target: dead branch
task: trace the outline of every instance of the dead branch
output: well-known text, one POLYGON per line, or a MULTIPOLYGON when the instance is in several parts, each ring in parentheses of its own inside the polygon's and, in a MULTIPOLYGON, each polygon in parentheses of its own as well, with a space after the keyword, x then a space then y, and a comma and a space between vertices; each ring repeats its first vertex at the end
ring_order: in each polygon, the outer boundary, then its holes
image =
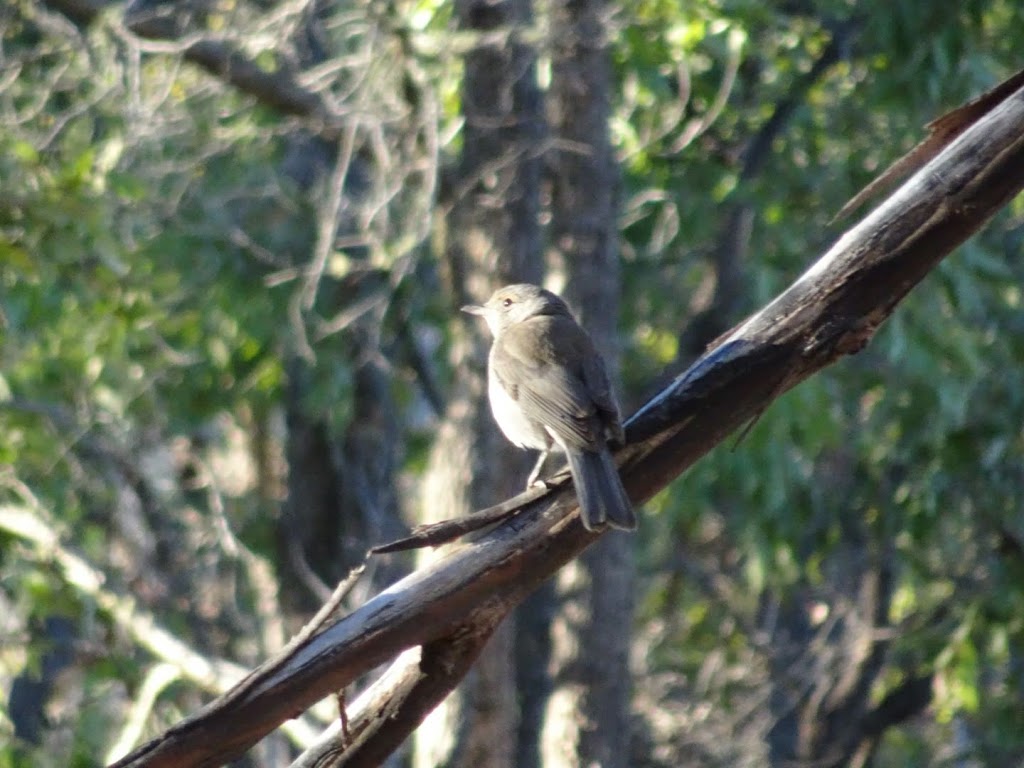
MULTIPOLYGON (((281 114, 305 118, 321 123, 320 128, 325 137, 333 137, 338 130, 337 120, 333 120, 331 110, 320 94, 303 86, 287 72, 273 72, 266 70, 226 41, 209 38, 198 38, 185 43, 180 54, 187 60, 281 114)), ((141 38, 153 40, 176 40, 180 33, 174 23, 160 15, 139 14, 134 18, 126 18, 127 30, 141 38)), ((46 0, 46 5, 61 13, 81 27, 92 25, 104 9, 105 3, 94 0, 46 0)))
POLYGON ((403 653, 389 668, 386 673, 357 700, 348 714, 349 727, 347 736, 340 720, 334 724, 292 764, 292 768, 325 768, 329 766, 344 765, 349 768, 378 766, 400 746, 410 732, 457 686, 477 658, 502 618, 492 613, 489 620, 482 623, 471 621, 456 629, 452 636, 403 653))
MULTIPOLYGON (((627 446, 617 454, 625 485, 636 503, 651 497, 724 438, 760 413, 779 395, 837 359, 861 350, 903 297, 955 247, 966 240, 1024 187, 1024 89, 1018 89, 996 104, 853 229, 779 297, 724 338, 627 422, 627 446)), ((213 766, 237 756, 284 721, 408 649, 431 645, 468 629, 493 626, 540 583, 596 539, 575 520, 572 490, 563 486, 528 504, 516 518, 405 578, 303 644, 264 680, 251 681, 245 695, 216 701, 120 762, 119 766, 213 766)), ((394 730, 378 736, 396 744, 420 721, 422 700, 409 695, 417 686, 395 686, 386 697, 394 730)), ((357 749, 346 756, 355 762, 364 757, 357 749)), ((455 684, 449 677, 439 688, 455 684)))

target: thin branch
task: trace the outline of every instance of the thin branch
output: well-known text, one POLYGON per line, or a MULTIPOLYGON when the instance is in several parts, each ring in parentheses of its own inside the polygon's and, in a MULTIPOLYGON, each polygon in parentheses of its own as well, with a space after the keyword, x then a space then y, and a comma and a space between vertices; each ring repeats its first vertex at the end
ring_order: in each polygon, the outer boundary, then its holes
POLYGON ((307 312, 313 309, 321 280, 330 255, 334 252, 340 214, 345 202, 344 187, 351 165, 358 125, 353 122, 344 130, 336 151, 337 155, 326 198, 319 207, 317 221, 317 234, 312 261, 306 272, 306 278, 302 287, 301 307, 307 312))
MULTIPOLYGON (((332 110, 319 94, 303 86, 285 71, 268 72, 226 41, 200 37, 187 42, 181 51, 182 57, 282 114, 314 119, 320 123, 321 135, 336 136, 338 126, 332 110)), ((82 27, 96 23, 106 3, 81 0, 46 0, 46 5, 61 13, 82 27)), ((130 33, 149 40, 177 40, 175 24, 162 17, 148 15, 126 20, 126 28, 130 33)))
POLYGON ((197 456, 194 460, 201 473, 200 483, 206 486, 209 510, 212 516, 216 533, 222 549, 227 556, 241 565, 254 596, 253 607, 261 631, 262 647, 265 653, 274 653, 282 647, 285 635, 285 630, 278 595, 280 584, 268 559, 256 553, 237 537, 232 529, 226 513, 223 496, 218 486, 216 473, 197 456))
POLYGON ((117 738, 108 751, 104 759, 105 763, 113 762, 127 754, 133 746, 138 743, 157 699, 164 689, 181 677, 180 669, 175 665, 165 662, 159 662, 150 667, 144 677, 143 682, 133 702, 117 738))
POLYGON ((223 700, 226 704, 243 697, 253 688, 258 686, 279 669, 290 661, 301 647, 323 629, 328 621, 338 612, 345 597, 349 594, 366 567, 361 565, 350 571, 346 578, 339 582, 330 597, 317 612, 287 644, 275 656, 247 675, 223 696, 223 700))
MULTIPOLYGON (((190 681, 206 691, 217 694, 229 689, 245 676, 245 668, 228 660, 210 658, 197 652, 160 624, 156 617, 139 606, 135 599, 107 585, 105 575, 85 559, 64 546, 57 528, 42 509, 34 505, 0 505, 0 529, 29 543, 36 549, 39 558, 56 564, 67 584, 88 597, 130 635, 136 644, 175 669, 179 677, 190 681)), ((285 730, 297 744, 307 744, 314 738, 315 730, 305 721, 295 720, 285 724, 285 730)))
POLYGON ((952 141, 994 106, 999 104, 1011 93, 1024 84, 1024 69, 1012 77, 968 103, 932 121, 927 127, 929 131, 928 137, 895 162, 843 206, 835 216, 833 222, 842 220, 868 200, 908 174, 914 172, 933 158, 952 141))
MULTIPOLYGON (((502 521, 511 517, 534 501, 548 494, 556 482, 552 479, 544 486, 537 486, 501 503, 459 518, 416 526, 408 536, 394 541, 372 547, 369 553, 379 555, 427 547, 436 547, 453 541, 465 535, 502 521)), ((564 472, 557 477, 563 483, 568 475, 564 472)))
MULTIPOLYGON (((754 211, 748 200, 734 195, 727 205, 711 256, 715 277, 713 294, 680 336, 676 366, 676 371, 699 354, 711 340, 720 335, 734 320, 743 298, 743 267, 753 230, 754 211)), ((775 105, 770 116, 759 129, 743 151, 739 176, 741 185, 754 179, 763 171, 771 154, 771 147, 813 88, 841 58, 856 27, 852 21, 837 25, 830 41, 807 72, 795 79, 788 91, 775 105)))
MULTIPOLYGON (((734 30, 728 36, 727 42, 728 56, 723 74, 713 102, 706 112, 698 118, 688 121, 679 135, 669 148, 668 153, 673 156, 679 154, 697 138, 708 130, 716 121, 725 107, 732 92, 742 59, 743 36, 734 30)), ((688 97, 690 87, 689 68, 680 66, 680 73, 685 75, 685 79, 681 78, 680 95, 680 102, 685 106, 687 102, 682 97, 688 97)))

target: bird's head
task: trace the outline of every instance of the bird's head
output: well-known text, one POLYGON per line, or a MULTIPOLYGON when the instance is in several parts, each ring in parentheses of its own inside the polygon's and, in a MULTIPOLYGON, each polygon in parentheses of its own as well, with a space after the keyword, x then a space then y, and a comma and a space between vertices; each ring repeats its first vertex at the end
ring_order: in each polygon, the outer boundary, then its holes
POLYGON ((568 308, 562 299, 552 292, 532 284, 521 283, 510 285, 497 289, 484 305, 469 305, 462 307, 462 311, 483 317, 494 336, 498 336, 508 327, 538 315, 551 314, 569 314, 568 308))

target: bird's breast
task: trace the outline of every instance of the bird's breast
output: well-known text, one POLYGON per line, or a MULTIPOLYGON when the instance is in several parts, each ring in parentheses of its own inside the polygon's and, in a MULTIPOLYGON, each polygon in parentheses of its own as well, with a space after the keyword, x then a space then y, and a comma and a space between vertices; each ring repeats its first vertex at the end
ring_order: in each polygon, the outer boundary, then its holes
POLYGON ((520 404, 504 386, 492 370, 489 370, 488 383, 489 400, 493 415, 501 430, 512 443, 521 448, 546 450, 551 441, 547 432, 540 423, 527 417, 520 404))

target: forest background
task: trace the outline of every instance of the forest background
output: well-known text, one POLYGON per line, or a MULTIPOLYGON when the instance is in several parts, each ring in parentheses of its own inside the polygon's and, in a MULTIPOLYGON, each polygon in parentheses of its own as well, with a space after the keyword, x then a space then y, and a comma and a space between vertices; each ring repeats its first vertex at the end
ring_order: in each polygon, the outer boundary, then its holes
MULTIPOLYGON (((283 644, 372 544, 400 536, 413 524, 479 510, 518 491, 532 459, 504 444, 484 402, 485 330, 455 310, 511 280, 545 281, 568 297, 610 360, 627 414, 698 356, 705 346, 787 286, 842 230, 829 222, 846 200, 925 135, 924 124, 1018 70, 1024 45, 1024 7, 1010 0, 942 5, 923 0, 806 2, 438 2, 14 0, 0 10, 0 745, 0 765, 103 765, 189 714, 283 644)), ((391 760, 397 765, 552 766, 1008 766, 1024 760, 1024 411, 1023 207, 1019 198, 912 292, 867 349, 781 396, 740 441, 726 442, 642 508, 637 534, 608 534, 532 596, 496 634, 464 685, 391 760)), ((239 765, 284 766, 321 726, 314 711, 256 746, 239 765)), ((376 558, 346 601, 356 606, 416 566, 411 557, 376 558)))

